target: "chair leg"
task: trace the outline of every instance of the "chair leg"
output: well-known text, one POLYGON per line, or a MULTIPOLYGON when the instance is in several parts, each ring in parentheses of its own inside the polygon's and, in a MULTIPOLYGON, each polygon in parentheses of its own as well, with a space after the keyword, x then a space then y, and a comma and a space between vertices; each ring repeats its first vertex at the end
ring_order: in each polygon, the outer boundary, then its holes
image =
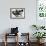
POLYGON ((5 46, 7 46, 7 42, 5 40, 5 46))
POLYGON ((5 46, 7 46, 7 34, 5 34, 5 40, 4 43, 5 41, 5 46))

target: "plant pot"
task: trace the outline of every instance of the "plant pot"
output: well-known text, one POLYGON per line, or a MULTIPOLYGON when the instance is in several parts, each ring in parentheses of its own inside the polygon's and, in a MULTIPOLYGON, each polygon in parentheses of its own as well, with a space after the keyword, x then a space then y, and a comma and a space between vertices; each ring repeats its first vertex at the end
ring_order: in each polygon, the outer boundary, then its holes
POLYGON ((40 39, 40 43, 44 43, 44 40, 46 39, 40 39))
POLYGON ((37 43, 40 43, 40 39, 37 39, 37 43))
POLYGON ((40 44, 43 43, 45 39, 39 39, 36 41, 40 44))

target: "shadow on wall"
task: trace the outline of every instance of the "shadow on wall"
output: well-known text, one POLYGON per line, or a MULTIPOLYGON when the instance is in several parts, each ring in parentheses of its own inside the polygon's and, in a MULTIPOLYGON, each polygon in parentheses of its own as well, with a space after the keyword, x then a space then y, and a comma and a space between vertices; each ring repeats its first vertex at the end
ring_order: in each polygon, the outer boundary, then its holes
POLYGON ((4 36, 6 32, 8 33, 12 32, 10 30, 12 29, 8 28, 3 30, 0 32, 0 42, 3 42, 4 40, 4 36))
POLYGON ((6 33, 10 33, 11 32, 11 28, 7 28, 9 29, 5 29, 2 34, 6 33))

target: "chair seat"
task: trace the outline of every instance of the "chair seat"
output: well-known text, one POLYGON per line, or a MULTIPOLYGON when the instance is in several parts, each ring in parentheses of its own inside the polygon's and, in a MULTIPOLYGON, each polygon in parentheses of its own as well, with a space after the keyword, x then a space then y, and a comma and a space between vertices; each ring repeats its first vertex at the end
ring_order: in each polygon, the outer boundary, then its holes
POLYGON ((9 33, 5 34, 8 36, 17 36, 17 33, 13 34, 9 33))

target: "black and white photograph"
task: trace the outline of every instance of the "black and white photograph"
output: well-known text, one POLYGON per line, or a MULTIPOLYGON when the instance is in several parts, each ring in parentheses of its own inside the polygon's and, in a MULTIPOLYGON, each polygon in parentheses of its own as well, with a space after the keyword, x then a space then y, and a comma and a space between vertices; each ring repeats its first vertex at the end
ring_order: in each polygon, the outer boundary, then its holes
POLYGON ((10 8, 10 18, 13 19, 24 19, 25 17, 25 8, 10 8))

